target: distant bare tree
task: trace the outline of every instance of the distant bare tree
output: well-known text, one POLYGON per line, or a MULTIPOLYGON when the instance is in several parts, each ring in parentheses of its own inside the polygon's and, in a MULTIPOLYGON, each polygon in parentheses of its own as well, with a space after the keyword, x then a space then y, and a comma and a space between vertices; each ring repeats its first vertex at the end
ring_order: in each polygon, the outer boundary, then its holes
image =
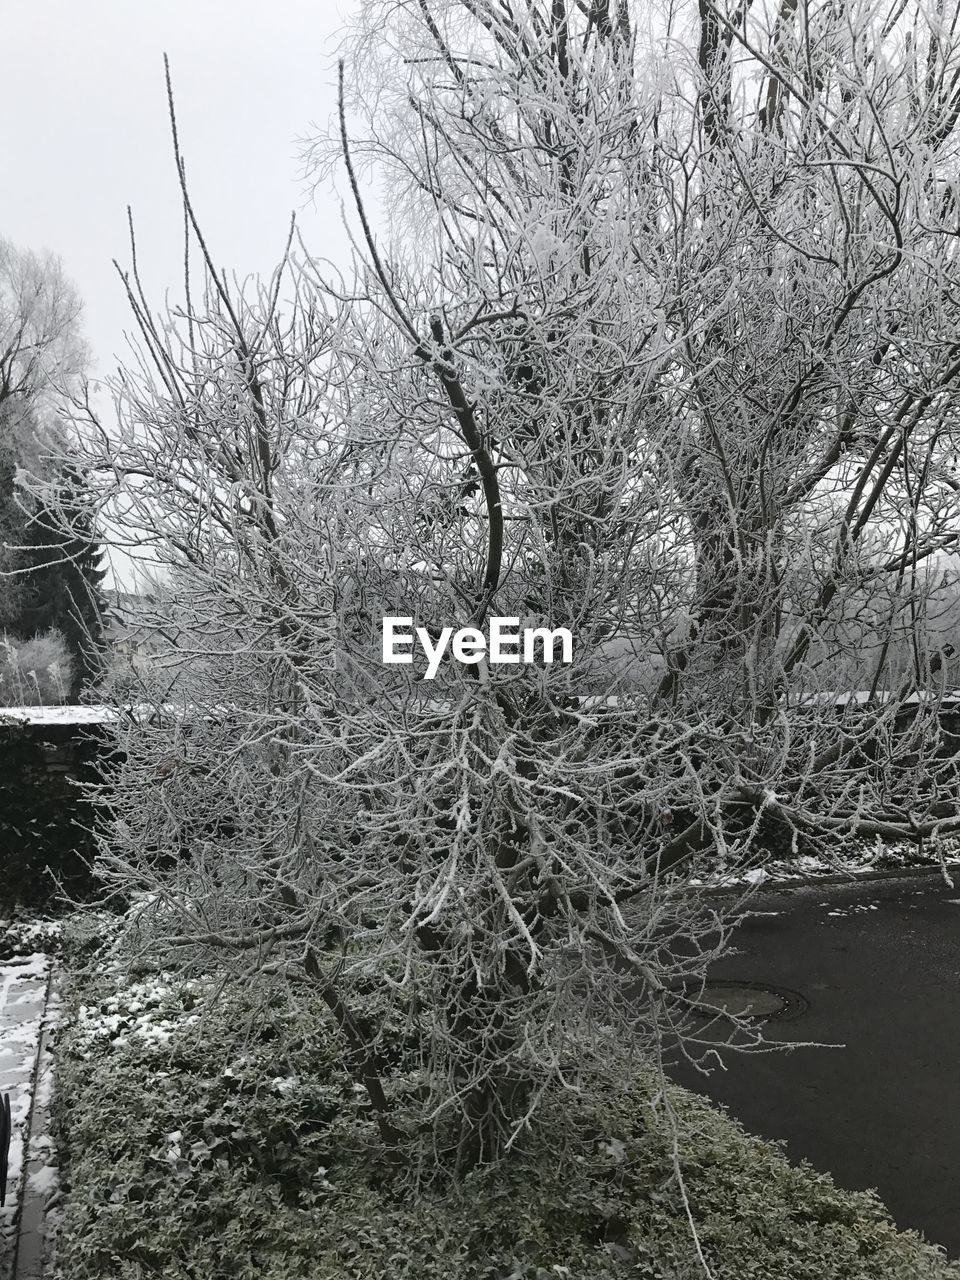
POLYGON ((22 592, 17 570, 23 567, 22 547, 32 541, 25 528, 32 508, 18 482, 22 474, 49 478, 53 459, 63 454, 67 443, 54 411, 63 398, 78 391, 88 356, 80 325, 82 305, 75 288, 66 277, 59 259, 51 254, 19 249, 0 236, 0 575, 0 627, 17 629, 22 592))
POLYGON ((61 390, 74 385, 84 370, 87 353, 79 328, 82 305, 74 287, 65 276, 60 260, 50 253, 39 254, 19 249, 0 237, 0 404, 13 396, 32 404, 57 388, 61 390))

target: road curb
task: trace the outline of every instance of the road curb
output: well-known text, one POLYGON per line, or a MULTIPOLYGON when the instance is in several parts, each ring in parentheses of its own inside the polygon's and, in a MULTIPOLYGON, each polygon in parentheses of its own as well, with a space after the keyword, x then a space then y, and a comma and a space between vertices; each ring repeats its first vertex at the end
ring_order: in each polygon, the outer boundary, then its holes
POLYGON ((31 1101, 24 1132, 22 1165, 18 1190, 19 1200, 15 1219, 16 1229, 12 1260, 11 1280, 43 1280, 45 1266, 44 1249, 45 1203, 43 1195, 31 1188, 31 1176, 39 1171, 44 1162, 34 1154, 46 1126, 47 1108, 38 1097, 47 1050, 49 1031, 48 1018, 55 974, 55 967, 51 956, 48 972, 31 1081, 31 1101))

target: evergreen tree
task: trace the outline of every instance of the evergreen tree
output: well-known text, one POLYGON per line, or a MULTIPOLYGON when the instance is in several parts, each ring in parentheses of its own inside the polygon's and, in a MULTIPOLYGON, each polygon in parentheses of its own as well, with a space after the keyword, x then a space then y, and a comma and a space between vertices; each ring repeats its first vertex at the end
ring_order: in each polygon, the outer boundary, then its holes
POLYGON ((103 619, 105 604, 101 585, 107 571, 101 565, 103 554, 84 476, 79 467, 66 466, 47 504, 38 506, 25 521, 21 564, 27 571, 23 574, 14 629, 22 637, 33 637, 55 630, 63 635, 72 659, 71 702, 100 675, 105 645, 103 619))
POLYGON ((18 499, 16 484, 17 468, 22 465, 25 424, 31 416, 18 395, 4 395, 0 382, 0 633, 18 634, 19 614, 22 580, 17 571, 21 565, 21 555, 16 549, 23 544, 26 515, 18 499))

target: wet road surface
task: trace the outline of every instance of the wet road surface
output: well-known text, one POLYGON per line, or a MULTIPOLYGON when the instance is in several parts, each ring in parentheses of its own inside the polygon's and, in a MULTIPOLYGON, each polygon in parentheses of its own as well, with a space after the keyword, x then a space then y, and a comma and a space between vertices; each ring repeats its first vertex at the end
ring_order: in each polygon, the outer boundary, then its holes
POLYGON ((853 1189, 876 1187, 900 1228, 914 1228, 960 1258, 960 878, 951 890, 938 875, 758 893, 747 905, 754 914, 744 918, 733 940, 740 953, 723 958, 710 978, 774 985, 799 994, 783 1019, 765 1023, 768 1038, 843 1043, 844 1048, 798 1048, 787 1053, 746 1055, 723 1051, 726 1072, 717 1070, 706 1080, 684 1064, 670 1070, 675 1080, 726 1105, 747 1129, 764 1137, 785 1139, 788 1155, 831 1173, 839 1185, 853 1189))

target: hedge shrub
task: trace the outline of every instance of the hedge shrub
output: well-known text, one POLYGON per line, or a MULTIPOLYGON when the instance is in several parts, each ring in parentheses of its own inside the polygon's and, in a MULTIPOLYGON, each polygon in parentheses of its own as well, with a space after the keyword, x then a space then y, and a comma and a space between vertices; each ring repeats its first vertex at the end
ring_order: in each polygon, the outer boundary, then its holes
MULTIPOLYGON (((621 1098, 553 1099, 558 1149, 527 1149, 500 1168, 476 1171, 460 1186, 437 1179, 414 1188, 411 1169, 386 1163, 361 1097, 335 1063, 321 1011, 277 984, 256 995, 231 989, 209 1010, 205 980, 144 972, 125 978, 111 969, 96 946, 99 926, 89 918, 68 932, 67 1017, 59 1036, 56 1119, 68 1190, 57 1274, 60 1280, 220 1280, 687 1280, 702 1276, 671 1162, 673 1130, 643 1074, 621 1098)), ((828 1176, 789 1163, 778 1146, 757 1139, 698 1097, 674 1089, 681 1164, 704 1255, 718 1280, 960 1280, 960 1267, 910 1232, 897 1232, 875 1194, 842 1192, 828 1176)))

